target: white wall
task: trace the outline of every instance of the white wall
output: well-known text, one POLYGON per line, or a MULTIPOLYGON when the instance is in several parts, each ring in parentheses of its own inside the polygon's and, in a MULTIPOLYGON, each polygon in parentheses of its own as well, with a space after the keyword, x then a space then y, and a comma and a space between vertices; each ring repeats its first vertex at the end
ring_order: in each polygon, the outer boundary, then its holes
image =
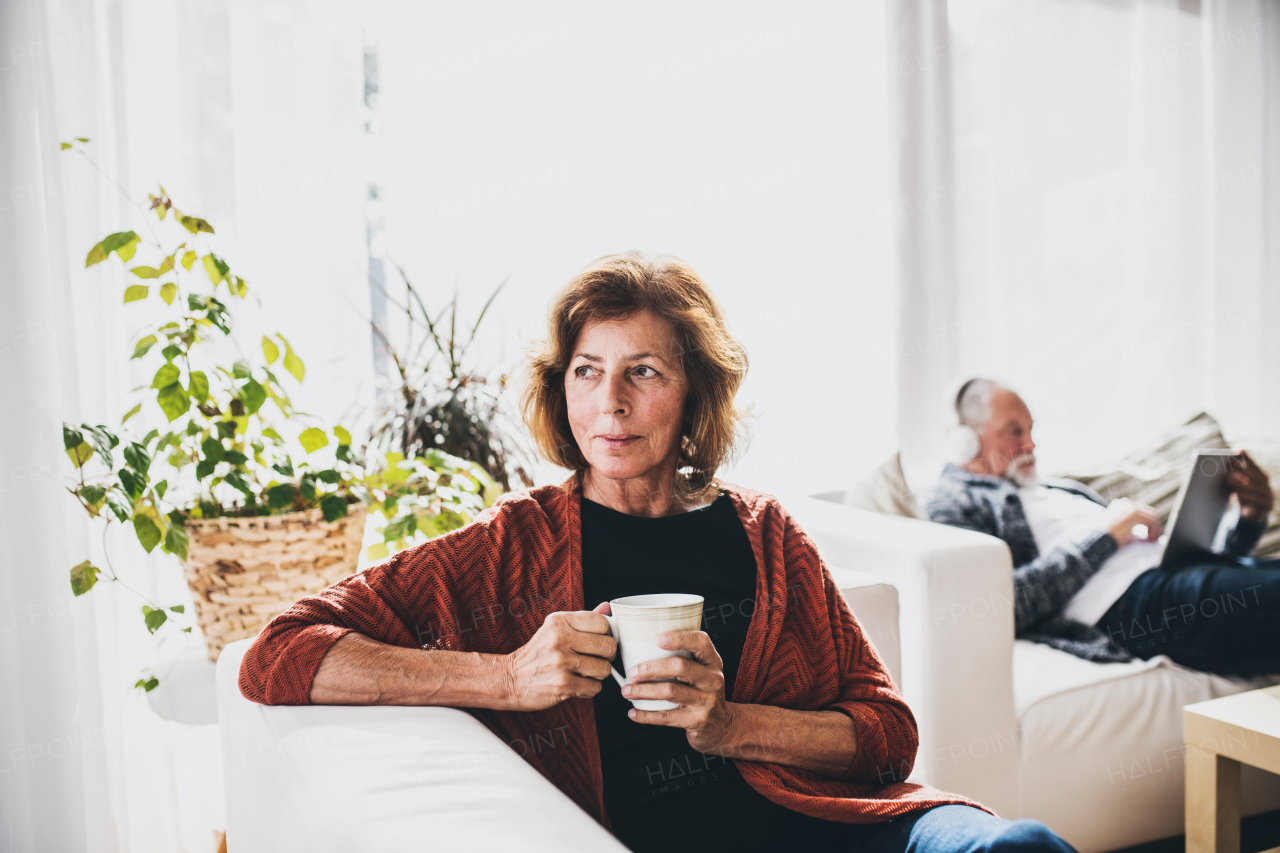
POLYGON ((371 31, 380 55, 382 150, 390 253, 440 299, 458 282, 474 307, 509 272, 513 280, 495 308, 486 354, 495 364, 513 365, 525 345, 544 334, 546 306, 559 285, 599 255, 635 248, 676 253, 695 266, 713 288, 750 353, 751 371, 740 400, 757 412, 756 438, 730 477, 752 487, 779 490, 843 483, 892 452, 894 387, 883 331, 892 318, 893 292, 889 282, 888 153, 883 17, 879 4, 591 4, 561 2, 536 4, 384 4, 371 31))

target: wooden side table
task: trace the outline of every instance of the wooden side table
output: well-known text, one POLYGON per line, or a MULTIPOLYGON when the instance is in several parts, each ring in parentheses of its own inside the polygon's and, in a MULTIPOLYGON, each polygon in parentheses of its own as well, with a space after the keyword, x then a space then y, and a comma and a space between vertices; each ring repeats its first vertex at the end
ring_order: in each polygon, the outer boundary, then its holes
POLYGON ((1186 822, 1186 853, 1240 853, 1240 764, 1245 763, 1280 775, 1280 685, 1184 706, 1184 719, 1186 822))

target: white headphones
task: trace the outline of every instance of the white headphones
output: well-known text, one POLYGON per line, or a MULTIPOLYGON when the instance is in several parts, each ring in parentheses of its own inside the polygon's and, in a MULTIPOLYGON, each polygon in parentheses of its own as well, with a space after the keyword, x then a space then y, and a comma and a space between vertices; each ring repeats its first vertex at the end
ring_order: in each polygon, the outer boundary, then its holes
POLYGON ((976 430, 961 422, 960 404, 966 393, 975 382, 985 381, 975 377, 951 386, 955 389, 953 394, 949 391, 947 397, 946 418, 948 426, 944 440, 944 453, 947 461, 959 465, 967 463, 977 457, 980 451, 980 438, 976 430))

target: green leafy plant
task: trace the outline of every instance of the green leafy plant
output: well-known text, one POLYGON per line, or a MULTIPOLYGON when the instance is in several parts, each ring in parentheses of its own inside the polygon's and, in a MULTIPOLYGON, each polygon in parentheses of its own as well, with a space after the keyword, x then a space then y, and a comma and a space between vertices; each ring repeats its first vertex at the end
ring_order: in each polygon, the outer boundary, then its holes
MULTIPOLYGON (((232 303, 245 298, 250 286, 211 245, 216 230, 207 220, 181 212, 162 186, 141 206, 146 237, 132 230, 110 233, 89 250, 84 266, 92 267, 114 256, 129 269, 123 303, 151 303, 160 321, 140 332, 129 348, 127 359, 144 364, 151 381, 137 389, 145 397, 124 415, 120 425, 163 419, 163 425, 135 438, 99 425, 63 423, 63 445, 76 473, 68 489, 91 517, 129 525, 146 553, 157 549, 187 560, 186 520, 227 516, 258 516, 319 509, 327 522, 346 516, 350 504, 363 500, 387 519, 383 543, 374 554, 382 556, 423 536, 435 535, 466 523, 497 496, 493 481, 477 466, 439 451, 417 460, 390 453, 377 459, 353 448, 352 436, 344 427, 308 425, 292 441, 285 439, 283 423, 296 418, 310 422, 293 408, 285 383, 302 383, 307 370, 288 340, 278 333, 261 337, 258 356, 219 361, 218 342, 232 336, 232 303)), ((101 580, 121 582, 108 563, 107 573, 87 560, 70 569, 70 584, 76 597, 88 593, 101 580)), ((143 595, 143 624, 153 634, 184 609, 181 604, 165 608, 143 595)), ((159 682, 154 677, 139 679, 136 686, 150 692, 159 682)), ((62 149, 85 153, 80 146, 62 142, 62 149)))
POLYGON ((456 529, 468 523, 503 492, 484 469, 474 463, 440 451, 430 450, 422 457, 407 459, 397 452, 385 454, 386 467, 360 481, 371 510, 381 513, 388 523, 379 530, 385 542, 372 545, 366 550, 369 560, 378 560, 413 544, 456 529))
POLYGON ((470 327, 460 323, 457 294, 432 317, 402 266, 394 265, 406 288, 407 298, 402 305, 388 294, 383 294, 404 313, 407 321, 406 339, 400 349, 393 345, 388 334, 374 323, 373 330, 387 350, 396 370, 387 405, 382 408, 372 430, 372 442, 410 458, 440 451, 476 462, 506 491, 515 483, 533 485, 526 468, 530 455, 521 438, 522 432, 504 408, 502 395, 510 379, 505 373, 491 379, 470 366, 469 355, 480 326, 506 281, 495 289, 470 327), (423 337, 415 346, 412 333, 416 328, 423 337))

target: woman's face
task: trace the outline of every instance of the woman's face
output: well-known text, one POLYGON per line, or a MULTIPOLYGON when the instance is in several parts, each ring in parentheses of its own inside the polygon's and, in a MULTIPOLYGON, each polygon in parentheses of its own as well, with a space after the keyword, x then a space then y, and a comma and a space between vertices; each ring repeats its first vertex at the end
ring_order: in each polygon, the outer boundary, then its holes
POLYGON ((675 477, 687 387, 670 324, 646 311, 624 319, 605 321, 586 327, 578 337, 565 377, 567 408, 571 430, 593 475, 622 481, 639 477, 675 477))

